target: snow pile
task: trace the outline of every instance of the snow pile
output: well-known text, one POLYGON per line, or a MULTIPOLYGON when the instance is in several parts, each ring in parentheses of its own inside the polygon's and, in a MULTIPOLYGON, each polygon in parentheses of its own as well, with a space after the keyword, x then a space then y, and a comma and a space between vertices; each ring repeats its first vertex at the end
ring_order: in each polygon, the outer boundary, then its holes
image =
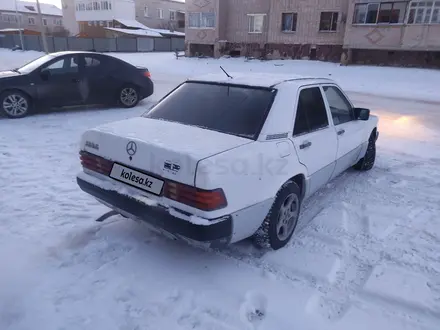
MULTIPOLYGON (((440 94, 437 87, 440 76, 440 70, 365 66, 340 66, 339 64, 315 61, 300 60, 246 61, 242 58, 205 59, 185 58, 175 59, 174 53, 109 53, 133 64, 148 67, 152 74, 153 80, 161 82, 167 81, 176 84, 190 77, 212 73, 221 73, 220 65, 227 71, 273 73, 325 77, 333 79, 341 85, 347 91, 399 98, 420 100, 436 102, 440 102, 440 94)), ((15 52, 5 49, 0 49, 0 58, 2 58, 0 69, 10 69, 20 65, 24 62, 42 55, 42 53, 32 51, 28 52, 15 52)))

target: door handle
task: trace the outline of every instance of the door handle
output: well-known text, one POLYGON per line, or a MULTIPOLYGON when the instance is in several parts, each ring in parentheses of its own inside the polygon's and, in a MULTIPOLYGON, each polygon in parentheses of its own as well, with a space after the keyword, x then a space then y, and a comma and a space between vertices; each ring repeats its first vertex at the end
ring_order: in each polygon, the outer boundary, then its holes
POLYGON ((313 144, 312 143, 308 141, 309 142, 305 142, 300 145, 300 149, 304 149, 309 147, 313 144))
POLYGON ((338 131, 337 130, 337 135, 342 135, 346 132, 344 131, 346 130, 342 129, 338 131))

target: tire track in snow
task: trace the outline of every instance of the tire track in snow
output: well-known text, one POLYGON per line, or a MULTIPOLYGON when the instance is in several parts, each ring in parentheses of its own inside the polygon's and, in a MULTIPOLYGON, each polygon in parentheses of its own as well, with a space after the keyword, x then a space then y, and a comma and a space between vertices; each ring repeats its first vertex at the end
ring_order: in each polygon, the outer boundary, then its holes
MULTIPOLYGON (((279 264, 274 264, 266 261, 264 254, 260 252, 255 254, 241 253, 239 248, 233 248, 223 253, 228 257, 266 271, 294 286, 304 286, 314 288, 317 292, 310 301, 309 312, 317 313, 333 320, 339 320, 353 306, 363 309, 378 308, 386 314, 404 319, 409 319, 419 325, 433 326, 440 323, 440 306, 424 306, 397 298, 385 293, 365 290, 365 286, 371 279, 372 274, 378 265, 395 266, 424 276, 431 285, 435 301, 440 301, 440 290, 435 279, 440 277, 440 260, 434 260, 438 249, 428 247, 428 252, 418 249, 409 260, 402 260, 402 255, 408 254, 408 240, 415 236, 414 228, 425 228, 419 219, 429 222, 430 218, 423 214, 423 209, 426 205, 429 212, 439 209, 438 197, 427 199, 425 194, 412 196, 419 189, 412 189, 403 193, 397 185, 389 185, 390 180, 397 183, 402 179, 408 179, 405 175, 387 174, 385 184, 374 199, 381 208, 387 208, 385 193, 395 190, 401 205, 411 210, 401 218, 397 219, 375 237, 370 230, 372 224, 369 218, 377 216, 386 217, 386 214, 374 213, 370 215, 365 205, 342 203, 343 228, 329 228, 313 223, 324 209, 318 205, 329 204, 333 207, 338 206, 326 192, 320 193, 324 198, 312 198, 303 217, 305 221, 294 237, 289 249, 298 248, 298 244, 307 246, 312 241, 317 241, 325 254, 333 254, 339 258, 332 270, 334 277, 327 281, 299 269, 288 269, 279 264), (399 309, 404 312, 395 312, 399 309)), ((337 198, 344 200, 344 197, 353 193, 353 189, 342 189, 343 195, 338 194, 337 198)), ((424 186, 425 180, 420 178, 410 178, 417 181, 417 185, 424 186)), ((375 176, 382 173, 379 168, 375 176)), ((332 188, 333 184, 324 190, 332 188)), ((353 176, 358 179, 358 175, 353 176)))

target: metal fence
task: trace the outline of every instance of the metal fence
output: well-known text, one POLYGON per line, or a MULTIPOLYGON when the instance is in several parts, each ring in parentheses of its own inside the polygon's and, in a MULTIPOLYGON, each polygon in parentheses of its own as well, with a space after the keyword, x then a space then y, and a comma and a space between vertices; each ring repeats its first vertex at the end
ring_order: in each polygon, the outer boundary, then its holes
MULTIPOLYGON (((175 51, 175 50, 182 51, 185 49, 184 38, 148 38, 144 37, 140 38, 129 38, 125 37, 115 38, 88 38, 66 37, 47 37, 48 51, 53 52, 69 50, 94 50, 100 52, 152 52, 156 51, 160 52, 175 51)), ((25 50, 43 51, 43 44, 41 36, 37 35, 23 35, 23 41, 25 50)), ((21 46, 20 35, 0 35, 0 48, 13 48, 17 46, 21 46)))

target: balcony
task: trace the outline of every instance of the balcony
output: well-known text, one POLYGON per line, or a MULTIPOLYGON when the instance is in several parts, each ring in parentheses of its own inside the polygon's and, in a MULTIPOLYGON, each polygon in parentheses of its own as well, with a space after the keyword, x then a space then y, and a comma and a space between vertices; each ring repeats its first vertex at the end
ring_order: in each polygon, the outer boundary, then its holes
POLYGON ((80 22, 97 21, 109 21, 118 18, 134 20, 135 18, 135 5, 134 1, 120 0, 75 0, 75 15, 76 21, 80 22))

